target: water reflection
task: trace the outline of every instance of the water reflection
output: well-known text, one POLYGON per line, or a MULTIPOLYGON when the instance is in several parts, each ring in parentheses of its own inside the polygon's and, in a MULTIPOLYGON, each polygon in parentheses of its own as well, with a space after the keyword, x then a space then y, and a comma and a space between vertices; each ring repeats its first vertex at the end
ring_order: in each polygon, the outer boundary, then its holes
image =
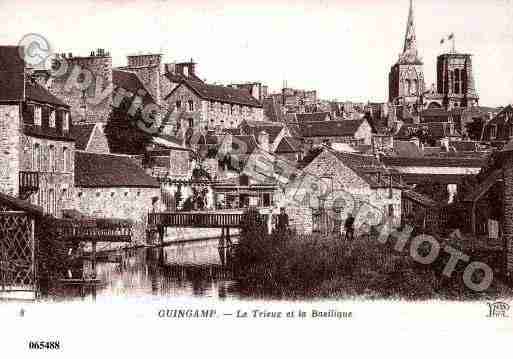
POLYGON ((236 284, 226 266, 222 266, 222 259, 217 240, 206 240, 174 244, 159 248, 145 248, 130 250, 122 250, 112 253, 97 264, 97 277, 103 284, 95 288, 78 285, 57 285, 51 292, 50 298, 54 300, 64 300, 95 297, 99 299, 131 298, 154 297, 207 297, 223 299, 237 297, 236 284))

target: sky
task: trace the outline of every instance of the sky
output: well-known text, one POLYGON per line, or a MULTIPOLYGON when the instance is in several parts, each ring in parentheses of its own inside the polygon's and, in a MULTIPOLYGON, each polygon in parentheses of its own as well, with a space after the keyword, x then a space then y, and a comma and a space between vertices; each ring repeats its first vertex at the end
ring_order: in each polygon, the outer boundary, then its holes
MULTIPOLYGON (((224 0, 76 0, 72 1, 56 0, 0 0, 0 22, 3 30, 0 34, 0 45, 16 45, 26 33, 39 33, 49 41, 55 52, 86 56, 94 49, 103 48, 111 52, 115 66, 126 65, 126 55, 141 53, 162 53, 164 62, 183 61, 194 58, 199 76, 214 84, 259 80, 276 92, 286 81, 287 87, 316 89, 320 98, 356 101, 386 101, 388 94, 388 73, 402 49, 410 0, 256 0, 246 1, 224 0)), ((513 102, 513 0, 414 0, 414 6, 418 48, 423 61, 426 85, 436 82, 436 56, 450 48, 440 46, 440 40, 454 32, 458 51, 473 54, 474 74, 482 106, 498 106, 513 102)))

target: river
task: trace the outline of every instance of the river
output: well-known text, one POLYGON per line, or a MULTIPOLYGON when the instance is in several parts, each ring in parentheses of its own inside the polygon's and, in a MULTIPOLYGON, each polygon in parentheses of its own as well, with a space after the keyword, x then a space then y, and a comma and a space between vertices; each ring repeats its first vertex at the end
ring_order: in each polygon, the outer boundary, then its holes
MULTIPOLYGON (((239 298, 236 282, 232 278, 230 271, 223 267, 217 239, 210 239, 171 244, 158 248, 143 248, 126 250, 120 250, 111 254, 109 259, 99 259, 97 266, 97 278, 101 281, 94 291, 90 286, 86 287, 76 284, 61 284, 52 290, 48 298, 53 301, 84 300, 94 299, 100 301, 107 301, 126 298, 131 299, 146 298, 150 296, 154 299, 162 299, 172 297, 204 297, 218 299, 239 298)), ((89 262, 86 262, 86 273, 88 268, 89 262)))

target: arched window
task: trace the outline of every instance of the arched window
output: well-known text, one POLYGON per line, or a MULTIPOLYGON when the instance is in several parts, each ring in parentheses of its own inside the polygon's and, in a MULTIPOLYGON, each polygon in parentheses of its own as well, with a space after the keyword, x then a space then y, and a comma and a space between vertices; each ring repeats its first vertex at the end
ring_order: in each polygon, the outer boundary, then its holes
POLYGON ((459 69, 455 69, 454 72, 454 91, 452 91, 456 94, 460 94, 461 92, 461 82, 462 78, 461 77, 462 73, 459 69))

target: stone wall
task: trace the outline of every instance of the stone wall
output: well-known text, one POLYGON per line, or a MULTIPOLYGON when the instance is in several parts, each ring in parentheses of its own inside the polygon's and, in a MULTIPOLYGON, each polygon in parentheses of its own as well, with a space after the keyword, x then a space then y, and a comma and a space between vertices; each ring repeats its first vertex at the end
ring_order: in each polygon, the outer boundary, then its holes
POLYGON ((184 130, 188 127, 188 120, 192 119, 194 123, 194 128, 198 130, 203 130, 207 125, 207 123, 203 116, 202 104, 202 100, 194 93, 185 86, 181 85, 167 98, 166 103, 169 108, 175 108, 177 101, 181 102, 181 109, 175 109, 170 120, 175 123, 175 129, 177 126, 184 130), (193 111, 189 111, 189 101, 193 101, 193 111), (181 122, 179 127, 177 121, 181 122))
POLYGON ((30 203, 41 206, 46 213, 52 214, 61 218, 63 209, 70 209, 75 207, 74 196, 74 153, 75 147, 74 142, 59 141, 33 137, 22 134, 20 138, 22 145, 22 150, 20 154, 20 171, 35 171, 39 172, 39 191, 30 196, 30 203), (53 151, 53 164, 50 163, 50 151, 53 151))
POLYGON ((20 109, 18 105, 0 105, 0 192, 14 196, 18 196, 19 176, 19 161, 21 148, 20 135, 21 120, 20 117, 20 109))
POLYGON ((263 121, 263 109, 245 106, 236 105, 232 105, 224 103, 207 101, 200 98, 186 86, 181 85, 166 99, 166 107, 172 108, 176 105, 177 101, 181 101, 181 108, 175 110, 177 113, 170 117, 172 121, 176 122, 178 117, 178 113, 184 113, 180 116, 181 120, 181 129, 187 128, 187 123, 189 118, 193 119, 195 129, 202 130, 206 128, 213 129, 217 126, 224 128, 237 128, 243 120, 252 120, 263 121), (189 106, 188 101, 193 101, 193 111, 189 111, 189 106))
POLYGON ((289 225, 291 229, 296 231, 299 234, 311 234, 313 226, 312 223, 312 210, 311 208, 295 206, 286 207, 285 211, 289 218, 289 225))
POLYGON ((67 57, 64 59, 67 63, 67 73, 61 76, 52 78, 51 82, 47 86, 52 93, 71 107, 71 117, 74 123, 89 122, 107 122, 111 111, 112 99, 112 58, 109 56, 95 56, 85 57, 67 57), (80 76, 81 72, 87 73, 83 70, 88 70, 92 74, 91 85, 87 87, 85 101, 83 91, 86 86, 76 81, 80 76))
POLYGON ((138 55, 128 56, 128 65, 126 69, 136 73, 143 84, 157 102, 159 105, 161 101, 161 92, 160 94, 161 87, 160 83, 161 77, 161 54, 147 54, 145 55, 138 55))
POLYGON ((135 229, 134 237, 137 242, 145 242, 145 231, 147 220, 147 215, 152 209, 152 198, 156 196, 160 198, 160 188, 124 188, 120 187, 112 188, 90 188, 76 187, 76 196, 77 210, 88 215, 99 218, 115 218, 128 219, 134 221, 135 229))
POLYGON ((181 150, 172 150, 171 148, 169 159, 170 159, 169 166, 169 177, 174 178, 186 179, 190 178, 191 173, 190 156, 190 152, 181 150))

